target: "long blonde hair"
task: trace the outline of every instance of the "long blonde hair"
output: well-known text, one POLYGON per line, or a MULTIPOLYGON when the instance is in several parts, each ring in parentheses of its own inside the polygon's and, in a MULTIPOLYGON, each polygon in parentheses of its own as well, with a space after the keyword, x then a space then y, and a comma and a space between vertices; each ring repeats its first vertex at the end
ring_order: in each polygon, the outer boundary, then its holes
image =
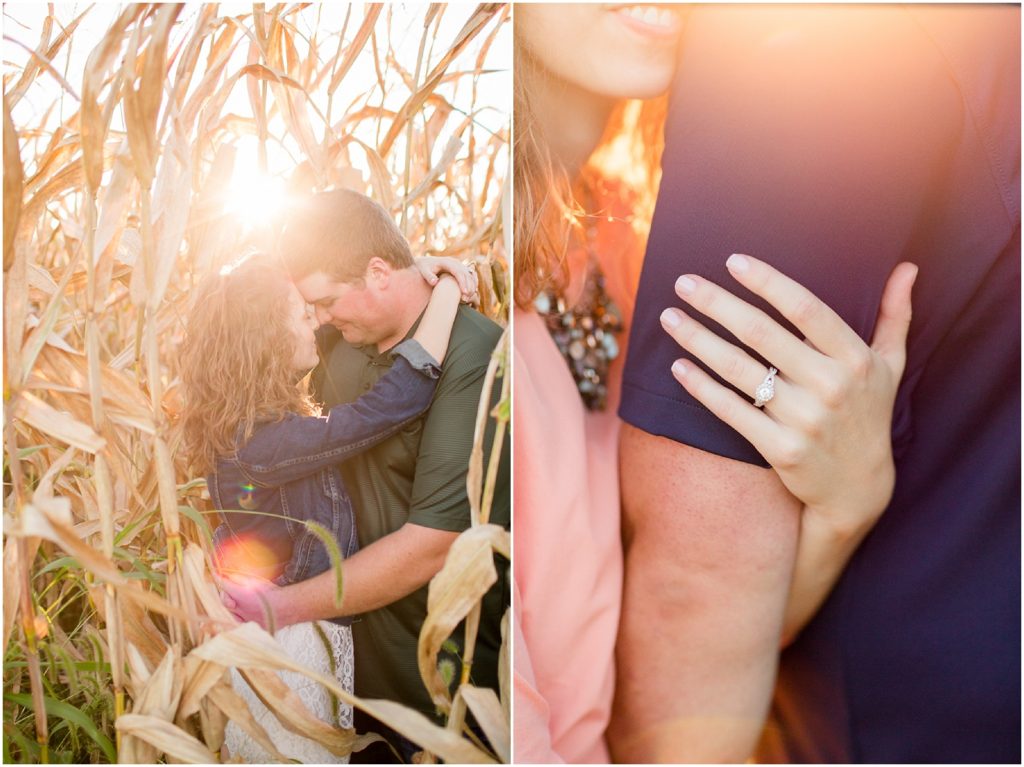
POLYGON ((644 101, 622 101, 611 115, 600 143, 577 179, 570 179, 564 169, 554 159, 534 125, 536 117, 531 106, 527 83, 530 77, 544 76, 516 42, 514 61, 514 240, 515 302, 522 308, 529 308, 538 294, 547 289, 563 291, 569 278, 565 264, 570 238, 584 216, 597 212, 584 210, 578 201, 585 190, 594 188, 607 181, 614 182, 627 197, 634 212, 632 224, 638 235, 645 238, 649 228, 659 181, 667 96, 644 101))
POLYGON ((289 275, 279 264, 263 254, 252 254, 236 265, 207 276, 198 288, 188 321, 180 358, 185 401, 182 418, 185 445, 193 470, 204 475, 215 470, 217 458, 233 454, 253 433, 258 424, 282 419, 287 413, 311 414, 316 412, 308 393, 308 381, 300 381, 292 363, 295 342, 289 319, 289 275))

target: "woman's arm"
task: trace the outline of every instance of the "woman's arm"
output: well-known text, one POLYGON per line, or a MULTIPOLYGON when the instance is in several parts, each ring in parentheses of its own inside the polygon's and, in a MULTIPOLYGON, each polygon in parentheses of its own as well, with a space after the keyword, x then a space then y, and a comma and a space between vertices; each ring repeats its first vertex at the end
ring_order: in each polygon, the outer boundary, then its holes
POLYGON ((413 337, 439 364, 443 363, 460 299, 461 287, 451 275, 442 275, 435 285, 424 313, 413 337))
POLYGON ((391 368, 364 394, 352 402, 336 405, 323 416, 306 416, 290 415, 280 421, 262 425, 238 452, 236 458, 239 468, 256 484, 274 486, 299 479, 347 459, 374 446, 395 433, 429 408, 436 388, 439 371, 430 353, 426 353, 419 345, 406 341, 391 350, 395 358, 391 368))
POLYGON ((431 404, 459 302, 459 288, 451 277, 443 276, 435 287, 413 338, 402 342, 390 351, 395 358, 391 369, 367 392, 352 402, 336 405, 324 417, 294 416, 260 427, 239 452, 237 458, 240 468, 255 482, 272 486, 295 480, 347 459, 380 443, 427 410, 431 404))
MULTIPOLYGON (((788 490, 803 503, 799 544, 783 629, 783 642, 791 640, 821 605, 859 543, 887 506, 895 481, 891 442, 891 424, 896 392, 906 362, 905 345, 911 314, 910 294, 918 269, 909 263, 896 267, 884 291, 874 337, 869 347, 833 311, 803 287, 757 259, 736 254, 727 261, 730 272, 745 287, 764 298, 806 336, 805 341, 794 336, 765 314, 710 281, 686 274, 677 282, 677 293, 688 304, 723 326, 779 369, 774 385, 775 395, 760 410, 686 360, 676 360, 672 372, 690 394, 747 439, 769 461, 788 490)), ((739 390, 753 393, 769 373, 764 365, 674 308, 662 313, 662 324, 678 343, 739 390)))

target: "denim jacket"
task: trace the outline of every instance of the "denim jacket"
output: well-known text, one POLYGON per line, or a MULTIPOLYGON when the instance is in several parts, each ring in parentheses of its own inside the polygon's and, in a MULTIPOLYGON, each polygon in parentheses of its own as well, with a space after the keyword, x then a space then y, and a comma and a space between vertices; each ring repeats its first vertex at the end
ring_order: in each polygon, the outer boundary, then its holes
MULTIPOLYGON (((440 372, 436 362, 415 339, 407 339, 393 348, 394 366, 373 388, 353 402, 335 406, 324 416, 286 415, 282 420, 259 425, 253 435, 232 454, 218 459, 215 472, 207 478, 211 499, 225 521, 214 531, 215 558, 230 544, 272 551, 276 561, 288 560, 284 571, 274 582, 282 586, 308 579, 329 569, 332 563, 326 545, 302 523, 308 519, 326 528, 335 540, 343 558, 349 558, 358 548, 352 504, 337 464, 385 440, 429 408, 440 372)), ((333 619, 343 625, 351 624, 351 618, 333 619)))

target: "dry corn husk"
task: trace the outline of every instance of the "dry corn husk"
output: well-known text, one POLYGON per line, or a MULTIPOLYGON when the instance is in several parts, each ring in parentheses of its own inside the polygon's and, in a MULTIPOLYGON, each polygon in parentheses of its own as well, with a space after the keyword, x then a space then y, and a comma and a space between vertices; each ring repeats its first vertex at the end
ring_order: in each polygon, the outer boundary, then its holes
POLYGON ((452 704, 449 691, 437 667, 437 657, 443 643, 498 579, 493 559, 494 551, 508 556, 510 547, 509 532, 498 526, 489 524, 476 526, 460 534, 450 548, 443 569, 431 580, 428 596, 428 614, 420 634, 418 648, 419 668, 434 702, 441 710, 448 710, 452 704))
MULTIPOLYGON (((391 47, 399 41, 395 10, 379 4, 345 9, 345 34, 322 21, 328 11, 313 4, 255 6, 228 17, 220 5, 137 4, 114 8, 94 5, 75 16, 59 4, 47 6, 21 65, 12 47, 4 97, 4 342, 5 438, 12 491, 5 498, 3 645, 16 663, 5 676, 5 693, 33 692, 33 706, 14 706, 10 726, 41 750, 11 752, 27 761, 108 761, 107 744, 74 725, 48 728, 42 690, 90 716, 120 761, 216 759, 228 718, 259 739, 221 664, 191 653, 235 625, 212 586, 202 481, 188 472, 176 423, 182 407, 176 355, 194 285, 203 274, 237 255, 247 238, 227 204, 244 141, 255 140, 260 158, 288 157, 288 166, 268 164, 295 194, 341 184, 369 194, 395 212, 416 253, 451 254, 478 264, 484 312, 505 324, 508 311, 507 227, 500 211, 508 159, 509 129, 484 129, 485 111, 473 99, 496 66, 486 53, 499 31, 509 31, 507 5, 423 7, 417 66, 409 68, 391 47), (436 36, 441 18, 457 20, 454 40, 436 36), (84 671, 52 660, 63 655, 90 668, 84 671), (85 57, 84 67, 68 63, 71 50, 85 57)), ((272 665, 243 672, 272 704, 285 727, 319 740, 339 754, 359 749, 376 736, 334 729, 299 707, 272 665)), ((485 761, 492 756, 391 702, 361 701, 357 704, 454 761, 485 761)), ((27 31, 12 22, 4 33, 23 38, 27 31)), ((471 478, 474 486, 487 482, 483 469, 471 478)))

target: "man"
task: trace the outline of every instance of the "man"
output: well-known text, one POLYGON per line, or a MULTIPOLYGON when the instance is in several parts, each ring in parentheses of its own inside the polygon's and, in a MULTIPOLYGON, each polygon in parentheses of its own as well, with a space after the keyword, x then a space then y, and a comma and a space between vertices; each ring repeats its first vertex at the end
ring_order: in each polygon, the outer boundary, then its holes
MULTIPOLYGON (((341 464, 341 471, 353 500, 360 551, 343 563, 344 599, 341 614, 359 616, 353 625, 356 693, 361 697, 393 699, 436 719, 435 710, 419 674, 416 642, 427 611, 427 583, 441 568, 452 541, 471 524, 466 479, 485 371, 502 329, 472 308, 461 306, 456 319, 431 410, 377 446, 341 464)), ((392 365, 387 351, 414 332, 432 291, 413 264, 410 247, 387 212, 367 197, 346 189, 317 194, 291 215, 279 248, 299 291, 316 312, 321 363, 313 375, 313 391, 326 408, 353 400, 369 389, 392 365)), ((496 688, 501 619, 509 601, 507 562, 498 559, 499 579, 484 600, 471 677, 474 685, 496 688)), ((279 625, 337 616, 334 573, 265 593, 279 625)), ((489 521, 510 527, 509 449, 506 437, 489 521)), ((357 712, 356 729, 377 731, 388 736, 407 760, 418 747, 357 712)), ((370 761, 388 760, 389 750, 370 748, 355 758, 370 761)), ((457 663, 464 650, 461 626, 452 639, 459 648, 450 658, 457 663)), ((493 421, 483 437, 487 449, 493 443, 493 421)), ((247 617, 258 619, 259 606, 253 605, 247 617)))
POLYGON ((684 353, 659 327, 660 312, 679 303, 672 286, 688 271, 735 289, 724 267, 729 253, 752 253, 808 287, 866 339, 871 337, 882 287, 896 262, 919 264, 906 372, 897 398, 893 432, 897 479, 890 506, 855 554, 823 608, 782 656, 772 721, 762 759, 806 762, 1011 762, 1020 761, 1020 8, 1005 6, 719 7, 694 9, 688 20, 667 123, 664 173, 637 302, 624 385, 622 467, 627 556, 614 753, 629 762, 675 751, 677 760, 745 759, 755 745, 771 688, 771 674, 753 680, 749 668, 773 668, 800 507, 753 448, 688 395, 670 376, 671 364, 684 353), (732 742, 714 742, 726 730, 732 742))

